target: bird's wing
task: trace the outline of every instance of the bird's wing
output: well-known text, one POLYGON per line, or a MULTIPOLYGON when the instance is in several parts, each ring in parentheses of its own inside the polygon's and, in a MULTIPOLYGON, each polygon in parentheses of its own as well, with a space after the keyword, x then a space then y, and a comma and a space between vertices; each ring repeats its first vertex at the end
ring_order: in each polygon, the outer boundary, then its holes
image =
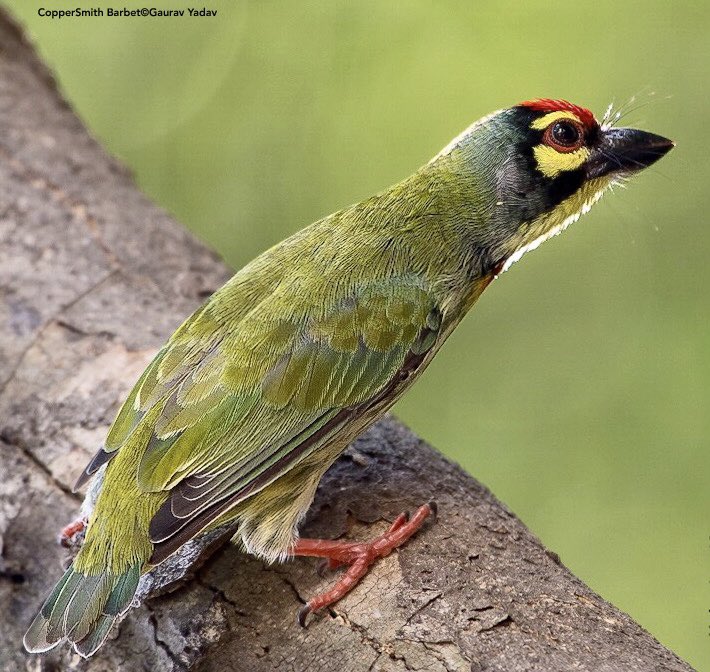
POLYGON ((170 496, 151 521, 150 535, 157 548, 153 561, 161 560, 230 507, 272 482, 314 449, 331 440, 354 417, 388 395, 391 386, 416 367, 438 338, 442 314, 422 281, 413 276, 386 279, 330 302, 330 309, 305 308, 305 315, 288 309, 276 292, 259 303, 230 330, 225 329, 221 306, 208 304, 181 327, 143 374, 109 432, 105 451, 107 456, 138 435, 145 446, 138 471, 138 486, 145 491, 170 491, 170 496), (279 301, 280 311, 271 302, 279 301))
POLYGON ((194 403, 190 405, 196 415, 215 399, 200 395, 203 389, 211 390, 214 382, 209 376, 210 353, 226 339, 229 324, 237 325, 250 315, 265 297, 273 292, 284 276, 277 268, 261 268, 258 258, 237 274, 182 323, 146 368, 124 402, 109 430, 106 440, 81 473, 74 487, 76 491, 91 478, 101 467, 115 457, 119 449, 129 444, 131 439, 136 437, 138 428, 156 424, 160 418, 162 426, 166 424, 167 416, 162 412, 171 390, 188 387, 190 374, 201 372, 199 379, 193 386, 192 399, 201 399, 206 402, 197 407, 194 403))

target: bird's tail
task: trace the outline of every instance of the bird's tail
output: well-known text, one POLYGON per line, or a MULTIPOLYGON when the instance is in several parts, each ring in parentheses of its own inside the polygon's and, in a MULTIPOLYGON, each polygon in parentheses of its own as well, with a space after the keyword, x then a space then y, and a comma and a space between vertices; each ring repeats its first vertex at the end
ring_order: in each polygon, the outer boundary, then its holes
POLYGON ((74 569, 72 564, 48 597, 24 636, 24 646, 28 651, 37 653, 49 650, 65 639, 73 643, 75 649, 82 657, 89 657, 99 648, 108 635, 114 622, 124 614, 130 606, 137 588, 142 564, 137 562, 122 574, 113 574, 105 571, 97 574, 84 574, 74 569))

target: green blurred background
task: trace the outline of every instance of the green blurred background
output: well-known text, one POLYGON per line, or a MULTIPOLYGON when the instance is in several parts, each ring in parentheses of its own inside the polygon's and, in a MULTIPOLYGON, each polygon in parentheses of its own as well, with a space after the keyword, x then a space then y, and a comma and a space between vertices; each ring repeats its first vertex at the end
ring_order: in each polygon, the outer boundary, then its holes
MULTIPOLYGON (((90 18, 55 21, 38 17, 39 0, 5 2, 27 25, 71 102, 98 138, 133 169, 141 188, 238 268, 268 246, 316 218, 362 198, 409 174, 478 116, 530 97, 565 97, 602 113, 609 102, 638 97, 624 121, 675 138, 678 149, 623 190, 609 196, 569 232, 528 256, 494 284, 396 412, 420 434, 493 489, 573 571, 699 669, 710 669, 709 620, 710 402, 710 334, 708 328, 710 165, 708 158, 708 83, 710 75, 710 2, 626 2, 392 2, 376 1, 206 2, 219 16, 199 19, 90 18)), ((92 6, 140 7, 151 3, 95 1, 92 6)), ((153 1, 158 8, 193 6, 183 0, 153 1)), ((77 6, 68 0, 48 3, 52 9, 77 6)))

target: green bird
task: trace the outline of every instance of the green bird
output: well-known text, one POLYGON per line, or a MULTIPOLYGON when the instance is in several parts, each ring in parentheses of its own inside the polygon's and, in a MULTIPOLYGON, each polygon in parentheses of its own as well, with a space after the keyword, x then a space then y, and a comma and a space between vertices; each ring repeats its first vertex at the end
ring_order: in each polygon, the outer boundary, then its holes
POLYGON ((374 561, 407 540, 433 511, 433 505, 423 505, 410 520, 401 515, 386 534, 368 543, 299 539, 298 528, 324 472, 357 435, 383 415, 418 377, 487 286, 521 256, 575 221, 617 180, 653 164, 673 147, 671 140, 646 132, 598 122, 590 111, 565 101, 538 98, 492 114, 474 123, 413 175, 376 195, 315 222, 270 249, 243 268, 180 326, 145 370, 121 408, 104 443, 79 478, 77 488, 94 477, 87 499, 86 538, 76 558, 44 603, 24 637, 26 650, 41 653, 68 639, 80 655, 90 657, 104 641, 114 623, 129 609, 141 575, 171 555, 190 539, 227 522, 239 524, 235 537, 245 550, 272 563, 296 555, 320 556, 348 568, 334 589, 312 599, 300 612, 301 623, 309 612, 334 602, 351 589, 374 561))

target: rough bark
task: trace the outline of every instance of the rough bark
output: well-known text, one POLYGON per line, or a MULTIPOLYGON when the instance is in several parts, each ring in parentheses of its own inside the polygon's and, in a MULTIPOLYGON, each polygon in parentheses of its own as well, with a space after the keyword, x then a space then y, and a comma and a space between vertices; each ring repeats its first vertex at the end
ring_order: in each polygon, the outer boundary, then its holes
POLYGON ((421 670, 691 670, 627 616, 599 597, 573 575, 491 493, 393 419, 385 419, 357 441, 325 477, 304 530, 309 535, 366 537, 379 530, 398 512, 435 498, 440 516, 400 551, 380 562, 358 588, 328 613, 315 617, 305 631, 295 624, 298 606, 333 580, 317 576, 315 562, 300 560, 271 568, 227 545, 201 565, 185 569, 204 548, 159 570, 146 589, 155 594, 187 572, 168 594, 150 597, 132 612, 98 655, 86 662, 62 647, 44 656, 30 656, 21 649, 21 635, 41 601, 60 574, 64 553, 55 542, 57 531, 76 514, 80 499, 68 487, 104 436, 118 404, 154 352, 181 320, 228 276, 224 265, 136 189, 128 172, 93 140, 58 92, 52 78, 10 19, 0 17, 0 670, 243 670, 386 671, 421 670))

